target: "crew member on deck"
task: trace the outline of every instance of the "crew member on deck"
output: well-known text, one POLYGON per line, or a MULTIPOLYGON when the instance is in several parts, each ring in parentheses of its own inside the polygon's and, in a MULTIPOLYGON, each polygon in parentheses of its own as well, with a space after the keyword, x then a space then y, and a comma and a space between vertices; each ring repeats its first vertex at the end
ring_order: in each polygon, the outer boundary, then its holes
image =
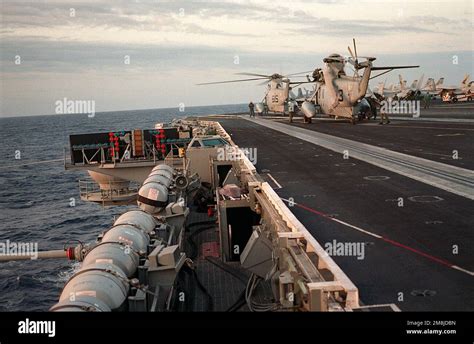
POLYGON ((381 107, 380 110, 380 120, 379 124, 382 125, 384 124, 384 119, 386 120, 386 124, 389 124, 390 122, 390 120, 387 113, 383 107, 381 107))
POLYGON ((251 101, 248 106, 249 106, 249 109, 250 117, 255 117, 254 106, 253 102, 251 101))
POLYGON ((431 101, 431 95, 428 93, 426 93, 423 97, 424 110, 425 109, 426 109, 430 107, 431 101))

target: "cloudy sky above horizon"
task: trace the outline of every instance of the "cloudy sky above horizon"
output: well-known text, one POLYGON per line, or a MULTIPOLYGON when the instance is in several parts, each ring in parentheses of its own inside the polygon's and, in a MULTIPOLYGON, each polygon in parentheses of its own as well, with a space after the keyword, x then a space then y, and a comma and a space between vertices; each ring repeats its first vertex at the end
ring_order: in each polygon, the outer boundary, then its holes
MULTIPOLYGON (((359 55, 377 56, 376 64, 420 64, 422 68, 403 73, 409 83, 423 73, 436 79, 444 75, 447 84, 458 84, 465 73, 473 73, 473 4, 472 0, 434 1, 381 0, 375 1, 326 0, 312 1, 152 1, 71 1, 51 0, 31 2, 1 0, 0 5, 0 48, 1 97, 0 116, 52 114, 58 99, 95 100, 97 111, 175 107, 182 102, 185 106, 241 103, 261 100, 264 88, 254 83, 211 86, 195 86, 200 82, 233 79, 238 72, 287 73, 310 70, 322 65, 322 57, 334 52, 348 55, 347 47, 356 36, 359 55), (457 56, 458 64, 453 64, 453 56, 457 56)), ((397 80, 398 74, 387 75, 388 82, 397 80)))

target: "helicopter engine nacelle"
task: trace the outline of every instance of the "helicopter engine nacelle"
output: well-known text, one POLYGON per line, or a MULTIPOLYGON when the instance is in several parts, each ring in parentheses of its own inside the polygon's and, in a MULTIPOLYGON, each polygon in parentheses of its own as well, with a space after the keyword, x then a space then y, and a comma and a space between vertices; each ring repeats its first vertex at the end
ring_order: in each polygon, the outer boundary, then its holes
POLYGON ((263 103, 256 103, 255 106, 255 112, 260 114, 263 113, 265 108, 263 103))
POLYGON ((313 103, 308 101, 304 101, 301 107, 301 110, 305 117, 310 118, 314 117, 316 113, 316 109, 313 103))

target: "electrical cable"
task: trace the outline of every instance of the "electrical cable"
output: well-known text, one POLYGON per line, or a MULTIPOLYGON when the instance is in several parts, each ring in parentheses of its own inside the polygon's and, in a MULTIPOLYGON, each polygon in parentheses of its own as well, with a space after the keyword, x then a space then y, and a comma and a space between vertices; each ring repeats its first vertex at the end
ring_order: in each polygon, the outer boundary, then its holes
POLYGON ((276 303, 260 303, 253 300, 252 298, 255 291, 262 279, 258 276, 253 273, 248 282, 245 295, 245 299, 249 308, 253 312, 265 312, 277 310, 280 306, 276 303))
POLYGON ((203 292, 207 299, 207 307, 206 311, 212 311, 214 307, 213 298, 212 296, 204 285, 203 285, 198 276, 196 270, 190 267, 185 265, 183 268, 186 272, 190 273, 194 278, 199 289, 203 292))

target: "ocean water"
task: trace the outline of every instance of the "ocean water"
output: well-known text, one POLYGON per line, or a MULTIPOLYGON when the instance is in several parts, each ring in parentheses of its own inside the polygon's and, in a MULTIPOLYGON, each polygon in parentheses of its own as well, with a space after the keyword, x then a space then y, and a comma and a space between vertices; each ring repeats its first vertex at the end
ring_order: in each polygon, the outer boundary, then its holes
MULTIPOLYGON (((39 250, 61 249, 69 241, 79 240, 83 242, 93 242, 98 234, 111 226, 114 216, 119 215, 126 211, 126 206, 104 207, 96 204, 80 201, 77 179, 87 177, 86 171, 65 171, 62 161, 44 162, 49 160, 62 159, 64 155, 64 149, 68 147, 68 136, 72 134, 141 128, 153 128, 156 122, 167 122, 173 119, 194 115, 225 113, 234 113, 246 111, 246 105, 225 105, 187 108, 185 112, 180 112, 176 109, 165 109, 143 110, 98 113, 92 118, 82 114, 0 118, 1 141, 0 154, 0 243, 12 242, 37 243, 39 250), (18 164, 42 161, 45 163, 18 166, 18 164), (75 198, 75 207, 70 206, 71 198, 75 198), (16 159, 19 151, 21 159, 16 159)), ((0 311, 46 311, 57 302, 64 284, 78 267, 78 263, 60 259, 34 260, 0 263, 0 311)))

